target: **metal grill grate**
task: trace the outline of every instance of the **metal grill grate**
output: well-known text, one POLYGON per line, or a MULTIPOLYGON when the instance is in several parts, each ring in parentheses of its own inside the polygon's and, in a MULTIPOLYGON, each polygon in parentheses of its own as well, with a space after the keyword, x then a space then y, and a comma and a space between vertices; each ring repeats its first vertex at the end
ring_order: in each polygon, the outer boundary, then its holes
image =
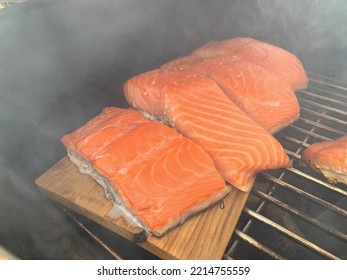
POLYGON ((310 84, 308 89, 297 93, 301 108, 301 116, 294 124, 276 135, 293 161, 293 168, 261 173, 254 187, 224 256, 225 259, 333 259, 347 259, 347 187, 342 184, 333 185, 327 182, 322 175, 312 170, 301 162, 301 154, 304 149, 315 142, 337 138, 347 134, 347 87, 340 83, 314 74, 310 74, 310 84))

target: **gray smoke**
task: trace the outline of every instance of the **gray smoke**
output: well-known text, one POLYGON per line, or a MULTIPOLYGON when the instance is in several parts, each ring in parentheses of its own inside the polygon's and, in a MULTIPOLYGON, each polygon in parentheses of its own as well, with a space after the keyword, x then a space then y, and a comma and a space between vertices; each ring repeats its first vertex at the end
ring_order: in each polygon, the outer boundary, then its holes
MULTIPOLYGON (((147 0, 141 1, 129 0, 85 1, 81 0, 49 1, 29 1, 0 11, 0 177, 0 243, 22 258, 74 258, 67 250, 57 250, 56 244, 60 242, 67 248, 87 248, 91 243, 89 239, 77 235, 78 231, 60 211, 40 195, 33 180, 66 154, 59 140, 65 134, 80 126, 101 111, 104 106, 127 106, 122 93, 122 84, 131 76, 156 67, 173 58, 187 54, 200 45, 210 40, 219 40, 237 36, 249 36, 278 45, 295 53, 310 70, 342 80, 347 79, 347 1, 298 0, 292 1, 277 0, 239 1, 221 0, 217 1, 199 0, 147 0)), ((94 247, 92 251, 85 249, 86 255, 92 258, 106 257, 94 247)))

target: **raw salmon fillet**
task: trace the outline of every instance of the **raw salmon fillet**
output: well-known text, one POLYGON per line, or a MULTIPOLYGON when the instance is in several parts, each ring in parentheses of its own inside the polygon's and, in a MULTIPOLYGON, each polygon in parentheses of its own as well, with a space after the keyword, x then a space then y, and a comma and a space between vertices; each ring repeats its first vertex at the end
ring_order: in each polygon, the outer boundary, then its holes
POLYGON ((191 55, 187 55, 187 56, 180 57, 176 59, 170 61, 160 66, 160 68, 165 69, 173 69, 178 68, 176 69, 181 70, 185 68, 189 68, 194 66, 195 64, 199 63, 205 59, 202 57, 195 56, 191 55))
POLYGON ((313 169, 320 172, 327 178, 329 182, 334 183, 341 182, 347 185, 347 136, 344 136, 333 141, 328 141, 318 142, 313 144, 306 149, 303 153, 303 158, 311 167, 313 169))
POLYGON ((160 237, 171 228, 182 222, 189 216, 204 209, 222 199, 230 191, 216 169, 212 160, 202 147, 163 124, 149 120, 135 110, 107 107, 99 115, 80 128, 62 138, 62 142, 67 149, 69 158, 80 168, 81 172, 89 174, 104 187, 106 196, 115 204, 121 204, 148 232, 160 237))
POLYGON ((189 70, 177 71, 169 71, 161 72, 163 71, 154 70, 144 73, 132 78, 125 83, 123 87, 125 96, 129 104, 134 107, 145 113, 148 113, 147 117, 153 116, 153 117, 161 119, 165 116, 167 105, 165 107, 165 98, 167 97, 165 93, 165 89, 169 83, 176 79, 181 79, 188 78, 191 74, 190 68, 189 70))
POLYGON ((271 133, 274 133, 294 122, 299 116, 299 104, 295 94, 287 83, 281 79, 275 74, 268 71, 264 68, 246 60, 233 59, 229 57, 217 58, 206 59, 202 64, 198 65, 199 69, 208 67, 206 74, 214 80, 228 97, 254 120, 271 133))
POLYGON ((228 56, 220 56, 208 58, 199 58, 192 56, 189 56, 177 59, 162 66, 162 68, 175 68, 179 69, 188 68, 192 68, 206 75, 215 81, 225 94, 237 105, 254 120, 271 133, 274 133, 294 122, 299 116, 300 108, 295 94, 287 83, 281 79, 275 74, 256 64, 238 57, 228 56))
POLYGON ((299 59, 296 56, 285 50, 276 46, 256 40, 248 38, 236 38, 219 42, 208 43, 193 52, 194 56, 208 57, 222 55, 235 55, 259 65, 276 74, 288 83, 294 91, 306 88, 308 83, 308 79, 303 66, 299 59))
POLYGON ((250 118, 222 92, 215 82, 209 78, 190 69, 175 70, 167 69, 158 69, 133 77, 124 84, 124 91, 129 104, 149 114, 162 118, 184 135, 201 145, 209 154, 225 180, 240 190, 249 191, 253 184, 257 172, 268 169, 273 169, 290 166, 291 162, 278 141, 269 133, 250 118), (155 108, 150 102, 156 102, 155 108))
POLYGON ((211 41, 194 51, 192 53, 193 56, 204 57, 211 57, 223 55, 228 55, 232 54, 235 50, 244 45, 251 42, 255 41, 255 39, 246 37, 237 37, 232 39, 221 41, 211 41))

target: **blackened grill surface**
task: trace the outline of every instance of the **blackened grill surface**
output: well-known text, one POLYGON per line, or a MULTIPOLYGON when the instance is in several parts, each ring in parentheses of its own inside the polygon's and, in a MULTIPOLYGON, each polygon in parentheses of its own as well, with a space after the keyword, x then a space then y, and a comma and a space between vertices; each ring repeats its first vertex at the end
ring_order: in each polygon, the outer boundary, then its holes
POLYGON ((308 88, 297 93, 301 108, 301 114, 299 120, 292 125, 276 135, 292 159, 294 164, 292 168, 267 172, 260 174, 224 256, 225 259, 340 259, 347 259, 347 185, 340 184, 332 185, 320 174, 307 167, 301 160, 301 154, 304 149, 315 142, 338 138, 347 134, 347 86, 339 82, 314 74, 310 74, 310 83, 308 88))

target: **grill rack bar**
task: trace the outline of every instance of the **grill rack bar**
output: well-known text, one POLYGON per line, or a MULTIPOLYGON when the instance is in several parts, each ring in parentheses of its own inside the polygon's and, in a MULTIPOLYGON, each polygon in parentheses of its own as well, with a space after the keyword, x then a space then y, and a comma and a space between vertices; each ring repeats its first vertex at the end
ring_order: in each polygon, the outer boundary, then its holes
POLYGON ((331 116, 322 114, 318 112, 316 112, 304 107, 301 107, 301 111, 304 112, 306 112, 312 115, 313 115, 329 120, 336 122, 338 124, 347 125, 347 121, 342 120, 331 116))
POLYGON ((309 120, 302 117, 300 117, 299 120, 301 120, 306 123, 312 125, 317 128, 323 129, 330 132, 338 134, 342 136, 346 134, 344 132, 337 129, 332 128, 328 126, 322 124, 309 120))
POLYGON ((301 156, 298 154, 289 150, 285 149, 285 151, 288 155, 296 158, 297 159, 301 159, 301 156))
POLYGON ((308 131, 302 128, 298 127, 294 125, 291 125, 291 128, 309 136, 313 136, 314 137, 321 140, 322 141, 332 140, 332 139, 318 134, 310 131, 308 131))
MULTIPOLYGON (((313 97, 317 98, 321 100, 327 101, 331 103, 334 103, 340 105, 347 106, 347 103, 342 101, 331 98, 314 93, 306 90, 304 90, 300 92, 302 94, 313 97)), ((336 95, 341 98, 346 98, 340 95, 336 95)), ((344 112, 343 112, 344 114, 346 113, 344 112)))
POLYGON ((270 181, 274 182, 275 183, 279 186, 283 187, 297 194, 298 194, 298 196, 306 198, 313 202, 314 202, 334 212, 343 216, 343 217, 347 217, 347 210, 345 210, 320 198, 309 193, 301 189, 283 181, 264 172, 262 174, 270 181))
MULTIPOLYGON (((234 253, 237 249, 239 245, 239 240, 236 240, 229 249, 227 249, 226 253, 223 255, 230 255, 234 253)), ((249 230, 250 230, 253 224, 254 220, 250 219, 243 228, 241 232, 245 233, 249 230)), ((266 206, 266 201, 264 200, 262 200, 258 207, 257 206, 256 212, 261 212, 266 206)), ((274 184, 267 190, 267 194, 269 195, 272 195, 275 189, 275 184, 274 184)), ((284 172, 283 171, 279 177, 280 180, 284 174, 284 172)), ((245 238, 244 241, 247 241, 245 238)), ((266 253, 266 250, 263 251, 266 253)), ((258 243, 259 245, 261 244, 259 243, 258 243)), ((235 230, 237 230, 236 228, 235 230)))
POLYGON ((319 108, 334 112, 338 113, 342 115, 347 115, 347 112, 345 111, 339 110, 341 109, 336 109, 336 108, 321 104, 321 103, 316 102, 303 98, 301 98, 301 102, 303 102, 307 103, 311 105, 313 105, 319 108))
POLYGON ((261 198, 265 199, 270 202, 274 204, 280 208, 290 213, 295 216, 299 217, 304 220, 329 233, 346 242, 347 242, 347 235, 343 233, 325 225, 325 224, 314 218, 313 218, 306 214, 283 202, 256 189, 255 188, 252 192, 252 193, 261 198))
MULTIPOLYGON (((340 85, 344 83, 343 82, 334 80, 328 77, 319 75, 320 74, 312 73, 308 73, 310 79, 309 79, 312 84, 313 81, 313 83, 330 87, 331 88, 340 90, 345 91, 347 91, 347 86, 343 85, 340 85)), ((329 91, 329 94, 334 95, 337 93, 329 91)))
MULTIPOLYGON (((305 148, 309 147, 309 144, 308 144, 304 141, 299 140, 295 138, 284 135, 285 136, 281 136, 280 138, 290 141, 301 146, 305 148)), ((296 153, 294 154, 298 155, 295 157, 300 158, 301 158, 301 156, 296 154, 296 153)))
POLYGON ((325 182, 297 169, 292 167, 293 168, 288 168, 286 169, 296 174, 302 176, 300 177, 308 179, 310 180, 335 192, 341 194, 345 196, 347 196, 347 191, 345 191, 338 187, 329 183, 325 182))
POLYGON ((243 232, 237 229, 234 232, 235 235, 241 239, 246 242, 253 247, 264 252, 266 254, 272 258, 278 260, 283 260, 284 258, 279 254, 274 251, 261 243, 255 239, 243 232))
POLYGON ((321 248, 315 244, 305 239, 289 230, 282 226, 277 223, 276 223, 262 215, 246 207, 245 207, 243 211, 243 212, 247 214, 251 217, 265 224, 278 231, 287 237, 319 254, 329 259, 333 259, 337 260, 340 259, 336 256, 321 248))

